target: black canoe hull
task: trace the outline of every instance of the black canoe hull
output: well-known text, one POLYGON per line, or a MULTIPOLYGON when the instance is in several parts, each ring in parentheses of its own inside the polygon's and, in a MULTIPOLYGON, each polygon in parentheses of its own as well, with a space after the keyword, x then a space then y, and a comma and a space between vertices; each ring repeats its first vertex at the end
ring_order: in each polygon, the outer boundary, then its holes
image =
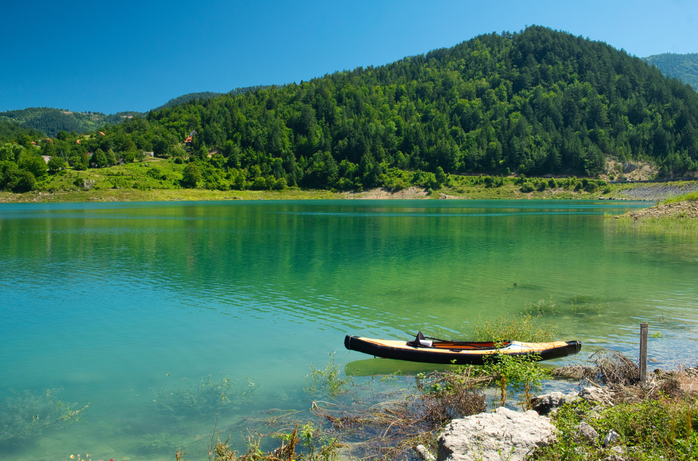
MULTIPOLYGON (((384 358, 417 362, 440 364, 477 365, 482 365, 487 357, 493 356, 492 352, 472 352, 465 354, 461 352, 442 351, 421 347, 392 347, 388 345, 378 344, 356 336, 346 335, 344 343, 347 349, 356 351, 384 358)), ((565 341, 560 346, 534 351, 544 360, 550 360, 576 354, 581 350, 581 341, 565 341)), ((504 348, 501 352, 508 355, 527 355, 532 352, 508 352, 504 348)))

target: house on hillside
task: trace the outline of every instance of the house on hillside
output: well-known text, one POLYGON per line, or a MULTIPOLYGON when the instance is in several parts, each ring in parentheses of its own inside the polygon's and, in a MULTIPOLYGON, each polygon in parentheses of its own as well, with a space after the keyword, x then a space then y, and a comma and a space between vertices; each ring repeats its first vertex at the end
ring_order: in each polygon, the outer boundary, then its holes
POLYGON ((199 134, 196 131, 192 130, 191 132, 185 140, 184 143, 185 145, 190 144, 193 142, 194 135, 195 136, 199 134))

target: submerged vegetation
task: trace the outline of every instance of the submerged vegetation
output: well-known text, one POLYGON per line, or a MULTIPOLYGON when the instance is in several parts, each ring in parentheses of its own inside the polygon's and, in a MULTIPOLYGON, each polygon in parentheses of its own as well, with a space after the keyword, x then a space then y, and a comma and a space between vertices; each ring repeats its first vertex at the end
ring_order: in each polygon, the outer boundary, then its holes
POLYGON ((153 403, 157 411, 176 418, 190 418, 194 416, 202 416, 209 417, 216 414, 226 407, 232 405, 239 405, 241 400, 250 398, 255 390, 255 384, 248 379, 245 384, 234 382, 227 376, 219 381, 213 381, 209 375, 206 379, 200 378, 199 383, 191 383, 182 377, 180 386, 166 387, 155 390, 153 403))
POLYGON ((64 426, 80 420, 82 412, 88 408, 90 404, 80 407, 76 404, 67 404, 55 397, 56 391, 47 390, 44 394, 38 395, 25 390, 23 394, 16 394, 12 397, 8 397, 0 403, 0 444, 15 439, 24 439, 42 434, 45 429, 58 429, 64 426))

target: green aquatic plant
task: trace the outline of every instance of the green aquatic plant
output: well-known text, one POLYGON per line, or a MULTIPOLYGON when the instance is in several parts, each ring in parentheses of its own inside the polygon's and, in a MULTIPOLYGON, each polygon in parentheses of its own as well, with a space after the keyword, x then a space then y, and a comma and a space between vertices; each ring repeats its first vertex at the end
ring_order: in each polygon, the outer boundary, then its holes
POLYGON ((54 396, 57 391, 48 390, 43 394, 36 395, 26 390, 21 394, 16 394, 12 397, 8 397, 0 403, 0 443, 13 439, 23 439, 41 434, 43 430, 59 428, 80 420, 80 414, 89 407, 89 403, 81 408, 76 404, 67 404, 54 396))
POLYGON ((180 378, 182 384, 176 387, 164 387, 154 391, 155 397, 153 401, 157 411, 172 413, 178 417, 197 415, 210 415, 215 414, 224 407, 237 404, 242 400, 249 398, 255 390, 255 385, 249 378, 244 382, 232 381, 227 377, 217 381, 212 380, 210 375, 205 379, 201 377, 198 383, 193 384, 185 378, 180 378))
POLYGON ((348 387, 354 383, 351 377, 341 377, 341 372, 339 367, 334 362, 334 352, 329 355, 329 361, 323 369, 316 369, 313 363, 311 366, 310 372, 306 377, 306 384, 305 391, 309 393, 326 393, 331 397, 335 397, 347 391, 348 387))
POLYGON ((571 299, 570 303, 571 307, 570 308, 571 312, 575 314, 599 314, 608 309, 608 304, 598 303, 592 302, 593 298, 586 296, 580 295, 576 295, 571 299))
POLYGON ((551 295, 548 300, 542 299, 532 303, 526 303, 526 308, 525 306, 524 312, 529 315, 544 316, 553 316, 559 313, 559 308, 557 304, 553 299, 551 295))
POLYGON ((546 342, 553 341, 557 335, 557 330, 554 324, 549 322, 543 325, 538 322, 539 316, 533 317, 529 312, 524 314, 504 315, 496 319, 492 320, 487 319, 476 322, 473 327, 477 341, 498 341, 513 340, 529 342, 546 342))

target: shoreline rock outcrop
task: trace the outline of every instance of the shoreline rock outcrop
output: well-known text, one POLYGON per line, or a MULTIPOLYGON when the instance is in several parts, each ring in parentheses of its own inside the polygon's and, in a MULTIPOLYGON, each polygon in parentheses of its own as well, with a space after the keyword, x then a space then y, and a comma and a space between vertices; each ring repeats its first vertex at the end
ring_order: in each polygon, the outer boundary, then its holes
POLYGON ((554 428, 549 419, 532 410, 523 413, 501 407, 490 413, 482 413, 464 418, 453 420, 446 428, 438 440, 438 461, 499 461, 503 459, 514 461, 524 460, 536 447, 548 444, 555 440, 554 428))
MULTIPOLYGON (((613 396, 610 390, 604 387, 588 387, 581 389, 578 393, 564 394, 556 391, 533 399, 533 410, 521 412, 502 407, 498 408, 493 412, 482 413, 451 421, 438 440, 438 461, 500 461, 504 459, 512 461, 524 460, 537 447, 547 445, 555 441, 555 428, 549 419, 562 405, 578 400, 584 400, 595 406, 613 406, 613 396)), ((599 435, 586 423, 579 426, 577 437, 586 439, 599 440, 599 435)))

